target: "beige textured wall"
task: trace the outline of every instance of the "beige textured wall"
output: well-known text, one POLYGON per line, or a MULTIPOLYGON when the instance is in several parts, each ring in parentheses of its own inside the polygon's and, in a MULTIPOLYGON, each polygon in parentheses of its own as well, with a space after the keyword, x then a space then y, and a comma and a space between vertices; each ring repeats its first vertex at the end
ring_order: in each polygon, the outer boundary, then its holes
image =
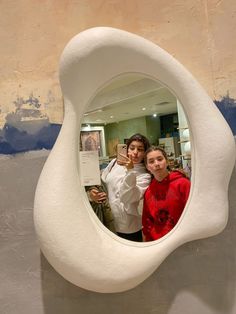
POLYGON ((235 97, 236 93, 235 81, 236 73, 236 60, 235 56, 236 46, 235 36, 236 24, 236 4, 235 0, 119 0, 79 0, 75 1, 63 0, 11 0, 0 2, 0 37, 1 41, 0 50, 0 124, 6 113, 14 109, 14 101, 19 97, 27 98, 32 94, 39 99, 42 105, 41 109, 45 109, 50 118, 51 122, 61 122, 63 117, 62 100, 58 79, 58 66, 60 54, 67 43, 74 35, 88 28, 96 26, 111 26, 139 34, 156 43, 166 50, 187 67, 206 89, 211 97, 217 99, 229 92, 230 96, 235 97))

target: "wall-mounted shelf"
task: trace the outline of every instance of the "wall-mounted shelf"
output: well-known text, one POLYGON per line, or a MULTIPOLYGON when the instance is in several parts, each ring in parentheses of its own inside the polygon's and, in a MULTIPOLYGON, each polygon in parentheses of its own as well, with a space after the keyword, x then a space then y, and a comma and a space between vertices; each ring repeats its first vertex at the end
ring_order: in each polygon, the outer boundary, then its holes
POLYGON ((190 128, 186 127, 178 127, 177 129, 181 130, 188 129, 190 128))
POLYGON ((182 141, 178 141, 178 143, 186 143, 190 141, 191 140, 180 140, 182 141))
POLYGON ((191 160, 191 155, 183 154, 185 155, 180 155, 179 157, 183 158, 185 160, 191 160))

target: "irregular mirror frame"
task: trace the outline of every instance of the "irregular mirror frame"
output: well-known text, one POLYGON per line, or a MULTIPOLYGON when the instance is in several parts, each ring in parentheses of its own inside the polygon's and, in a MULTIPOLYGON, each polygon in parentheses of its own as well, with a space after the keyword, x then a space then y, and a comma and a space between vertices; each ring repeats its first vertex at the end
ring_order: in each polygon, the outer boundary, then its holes
POLYGON ((228 213, 228 185, 235 161, 235 142, 230 128, 210 98, 190 73, 169 54, 153 43, 139 36, 115 28, 99 27, 86 30, 72 38, 63 51, 60 62, 60 83, 65 102, 65 116, 59 136, 46 162, 39 179, 35 195, 34 214, 35 227, 42 251, 51 265, 66 279, 76 285, 89 290, 107 293, 120 292, 133 288, 150 276, 170 253, 184 243, 197 239, 212 236, 222 231, 227 223, 228 213), (116 76, 132 72, 140 73, 160 81, 172 91, 180 101, 187 116, 191 139, 192 165, 192 186, 188 202, 179 222, 173 230, 160 240, 140 244, 121 239, 108 230, 95 218, 79 179, 78 159, 78 140, 82 116, 91 100, 99 89, 116 76))

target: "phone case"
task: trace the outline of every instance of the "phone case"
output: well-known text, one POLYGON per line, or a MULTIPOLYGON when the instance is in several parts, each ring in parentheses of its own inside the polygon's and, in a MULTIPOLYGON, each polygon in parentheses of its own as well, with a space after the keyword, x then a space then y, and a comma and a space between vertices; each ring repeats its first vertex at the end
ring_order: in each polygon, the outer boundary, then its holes
POLYGON ((117 159, 121 160, 125 160, 126 159, 119 154, 121 154, 127 156, 127 145, 125 144, 118 144, 117 147, 117 159))

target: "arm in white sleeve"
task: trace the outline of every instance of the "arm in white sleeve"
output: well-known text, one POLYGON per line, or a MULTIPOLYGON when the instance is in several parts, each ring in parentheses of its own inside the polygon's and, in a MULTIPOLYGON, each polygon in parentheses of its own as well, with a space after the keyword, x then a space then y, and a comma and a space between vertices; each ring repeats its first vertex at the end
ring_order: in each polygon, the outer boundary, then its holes
POLYGON ((102 172, 101 177, 102 181, 106 182, 106 178, 109 173, 112 169, 116 162, 116 159, 113 159, 108 165, 102 172))
POLYGON ((141 174, 137 175, 134 170, 130 170, 124 178, 124 179, 120 187, 120 200, 125 204, 129 204, 133 203, 138 202, 142 199, 143 196, 145 191, 149 185, 151 180, 151 178, 150 174, 146 173, 141 174))

